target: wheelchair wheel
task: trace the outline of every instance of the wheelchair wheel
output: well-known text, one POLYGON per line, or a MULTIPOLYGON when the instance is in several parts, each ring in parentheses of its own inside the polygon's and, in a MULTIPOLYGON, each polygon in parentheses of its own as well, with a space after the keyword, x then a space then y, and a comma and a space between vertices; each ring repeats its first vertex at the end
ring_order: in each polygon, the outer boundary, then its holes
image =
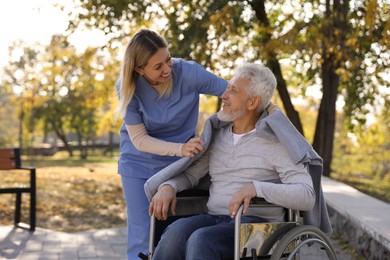
POLYGON ((264 256, 269 255, 271 250, 278 242, 284 235, 297 226, 296 223, 287 223, 287 224, 275 230, 262 244, 258 253, 259 256, 264 256))
POLYGON ((303 226, 299 226, 291 230, 282 237, 273 252, 270 260, 287 259, 287 260, 294 259, 328 259, 335 260, 337 259, 330 240, 322 231, 317 228, 312 226, 305 225, 303 226))

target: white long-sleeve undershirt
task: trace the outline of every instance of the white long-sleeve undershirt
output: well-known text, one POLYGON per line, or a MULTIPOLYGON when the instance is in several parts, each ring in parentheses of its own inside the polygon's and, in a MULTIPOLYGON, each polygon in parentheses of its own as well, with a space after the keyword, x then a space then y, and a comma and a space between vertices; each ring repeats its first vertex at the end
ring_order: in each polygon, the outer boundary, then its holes
POLYGON ((139 151, 151 153, 160 155, 165 156, 178 156, 182 157, 182 148, 184 144, 180 143, 169 142, 165 141, 152 137, 148 134, 144 124, 140 124, 136 125, 126 125, 126 129, 133 144, 139 151))

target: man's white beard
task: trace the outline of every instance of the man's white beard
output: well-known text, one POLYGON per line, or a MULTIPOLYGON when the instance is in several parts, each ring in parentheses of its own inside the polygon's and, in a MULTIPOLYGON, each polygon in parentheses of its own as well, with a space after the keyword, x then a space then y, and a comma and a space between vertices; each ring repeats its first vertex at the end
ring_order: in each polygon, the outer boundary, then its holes
POLYGON ((235 120, 240 117, 241 117, 245 114, 245 110, 243 106, 237 111, 235 111, 228 113, 223 110, 220 110, 217 114, 217 118, 221 121, 230 122, 235 120))

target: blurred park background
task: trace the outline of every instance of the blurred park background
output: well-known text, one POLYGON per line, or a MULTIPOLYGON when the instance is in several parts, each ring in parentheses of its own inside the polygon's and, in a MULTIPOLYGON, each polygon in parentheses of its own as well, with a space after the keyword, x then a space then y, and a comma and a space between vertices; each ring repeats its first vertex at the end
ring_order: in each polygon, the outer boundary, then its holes
MULTIPOLYGON (((8 51, 1 54, 0 83, 0 147, 21 147, 23 152, 23 164, 37 167, 38 206, 36 226, 63 231, 76 231, 125 225, 125 207, 117 170, 119 122, 113 121, 117 99, 113 86, 119 75, 121 59, 126 45, 132 34, 142 27, 154 29, 167 38, 172 56, 196 61, 216 74, 229 79, 236 66, 245 61, 264 63, 271 68, 278 80, 278 90, 272 102, 279 105, 297 128, 311 143, 324 160, 324 175, 339 180, 386 202, 390 202, 390 20, 390 6, 387 0, 337 0, 303 1, 299 0, 277 1, 250 0, 244 1, 210 0, 135 0, 129 1, 105 0, 27 1, 18 0, 1 2, 1 16, 9 19, 1 23, 2 40, 11 35, 13 41, 6 44, 8 51), (45 40, 37 39, 33 42, 17 32, 23 29, 36 37, 46 35, 45 40), (34 19, 42 19, 41 23, 34 25, 34 19), (55 25, 58 29, 44 30, 55 25)), ((0 200, 0 225, 12 224, 14 195, 1 195, 0 200)), ((218 99, 202 95, 199 131, 204 120, 219 109, 218 99)), ((26 176, 0 172, 0 187, 27 182, 26 176)), ((28 210, 27 199, 23 209, 28 210)))

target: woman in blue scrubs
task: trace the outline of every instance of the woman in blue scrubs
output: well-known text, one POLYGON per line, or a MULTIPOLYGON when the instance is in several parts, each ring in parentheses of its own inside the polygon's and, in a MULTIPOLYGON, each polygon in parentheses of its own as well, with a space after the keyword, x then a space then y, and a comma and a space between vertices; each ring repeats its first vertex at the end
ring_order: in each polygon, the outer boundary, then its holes
POLYGON ((155 32, 143 28, 132 37, 127 47, 123 61, 121 75, 116 85, 119 96, 118 112, 124 121, 120 131, 120 154, 118 171, 121 176, 122 186, 127 207, 128 245, 128 260, 139 259, 137 256, 139 252, 146 254, 148 250, 149 234, 149 218, 148 211, 149 203, 144 192, 144 185, 147 179, 168 165, 184 156, 192 157, 203 149, 201 145, 202 140, 195 136, 199 110, 199 94, 207 94, 219 96, 225 91, 227 84, 225 80, 216 76, 194 62, 171 57, 165 40, 155 32))

